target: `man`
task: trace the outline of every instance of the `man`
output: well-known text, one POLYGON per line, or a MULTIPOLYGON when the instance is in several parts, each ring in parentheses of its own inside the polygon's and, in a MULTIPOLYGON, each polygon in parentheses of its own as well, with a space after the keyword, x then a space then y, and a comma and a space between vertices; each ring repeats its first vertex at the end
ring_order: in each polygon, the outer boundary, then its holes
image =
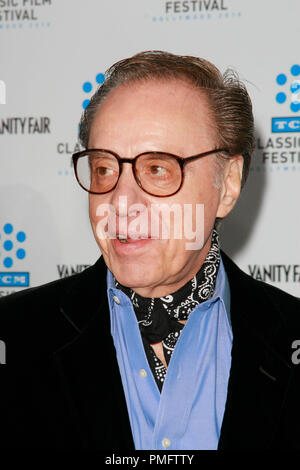
POLYGON ((94 95, 81 120, 80 137, 85 150, 73 156, 77 181, 88 192, 91 224, 102 255, 96 264, 82 273, 1 299, 0 333, 7 350, 7 364, 1 368, 1 446, 6 447, 32 447, 130 450, 137 449, 177 450, 192 449, 299 449, 299 371, 291 359, 293 341, 300 337, 300 301, 275 288, 254 280, 241 271, 220 249, 217 227, 233 208, 247 177, 253 146, 253 120, 250 100, 244 86, 231 74, 222 75, 211 63, 201 59, 154 51, 141 53, 117 63, 108 70, 104 83, 94 95))

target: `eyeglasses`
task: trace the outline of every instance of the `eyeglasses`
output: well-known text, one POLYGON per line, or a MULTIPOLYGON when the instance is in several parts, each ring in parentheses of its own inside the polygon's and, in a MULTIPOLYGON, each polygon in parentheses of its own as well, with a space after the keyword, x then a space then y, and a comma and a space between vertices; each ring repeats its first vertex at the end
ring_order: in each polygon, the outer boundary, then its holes
POLYGON ((138 185, 147 193, 154 196, 165 197, 173 195, 181 189, 184 179, 184 170, 186 163, 215 153, 224 152, 229 153, 228 149, 215 149, 185 158, 168 153, 153 151, 144 152, 131 159, 127 158, 122 158, 114 152, 106 149, 89 149, 75 153, 72 157, 76 178, 79 184, 83 189, 92 194, 104 194, 113 190, 117 185, 124 163, 128 163, 132 164, 133 174, 138 185))

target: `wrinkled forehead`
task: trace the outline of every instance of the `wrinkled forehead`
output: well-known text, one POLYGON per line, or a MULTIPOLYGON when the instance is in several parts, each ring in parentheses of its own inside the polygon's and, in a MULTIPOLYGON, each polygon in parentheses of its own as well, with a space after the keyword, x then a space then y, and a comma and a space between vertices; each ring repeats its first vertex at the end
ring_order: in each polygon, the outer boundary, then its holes
POLYGON ((133 142, 152 140, 152 146, 158 144, 166 139, 177 148, 179 144, 185 149, 190 141, 190 145, 203 143, 205 151, 205 145, 215 140, 215 124, 205 91, 196 89, 193 85, 182 80, 174 79, 170 80, 150 80, 123 84, 112 90, 108 96, 101 102, 93 120, 89 140, 89 146, 96 147, 110 139, 114 140, 127 138, 133 142))

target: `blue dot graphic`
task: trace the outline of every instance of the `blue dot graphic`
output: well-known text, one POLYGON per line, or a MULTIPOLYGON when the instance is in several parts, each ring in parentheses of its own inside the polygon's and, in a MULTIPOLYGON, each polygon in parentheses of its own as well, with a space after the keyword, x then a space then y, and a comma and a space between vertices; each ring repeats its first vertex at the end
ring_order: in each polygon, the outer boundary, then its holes
POLYGON ((25 241, 26 237, 26 235, 23 231, 19 231, 16 236, 17 241, 21 243, 25 241))
POLYGON ((287 79, 286 75, 284 74, 280 74, 276 77, 276 81, 278 85, 284 85, 286 83, 287 79))
POLYGON ((300 102, 296 101, 294 103, 293 101, 290 105, 290 107, 291 111, 296 112, 300 111, 300 102))
POLYGON ((82 106, 85 110, 86 109, 90 102, 90 100, 84 100, 82 104, 82 106))
POLYGON ((10 268, 13 264, 13 262, 12 258, 8 257, 6 257, 3 262, 3 263, 6 268, 10 268))
POLYGON ((281 92, 277 94, 276 97, 276 101, 281 104, 285 102, 286 100, 286 94, 282 92, 281 92))
POLYGON ((291 73, 293 76, 297 76, 300 75, 300 65, 296 64, 294 64, 291 68, 291 73))
POLYGON ((99 84, 102 84, 105 80, 105 75, 102 73, 98 73, 100 74, 97 74, 96 78, 96 82, 99 84))
POLYGON ((3 246, 6 251, 10 251, 13 247, 13 245, 12 241, 8 240, 6 240, 3 245, 3 246))
POLYGON ((26 254, 25 250, 21 248, 22 249, 18 249, 16 253, 17 258, 20 259, 24 259, 26 255, 26 254))
POLYGON ((12 233, 13 229, 13 228, 12 224, 8 223, 6 224, 5 224, 3 229, 6 234, 8 234, 12 233))
POLYGON ((84 83, 82 89, 83 87, 83 91, 87 93, 91 92, 92 88, 92 84, 91 83, 87 81, 87 82, 84 83))

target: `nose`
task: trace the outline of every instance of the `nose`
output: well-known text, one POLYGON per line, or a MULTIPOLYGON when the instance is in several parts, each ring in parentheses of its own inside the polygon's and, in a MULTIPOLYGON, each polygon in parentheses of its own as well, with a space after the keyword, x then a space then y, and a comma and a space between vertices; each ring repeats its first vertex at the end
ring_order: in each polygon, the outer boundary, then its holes
POLYGON ((125 217, 130 216, 130 207, 134 204, 145 204, 147 195, 139 186, 135 179, 133 171, 133 167, 132 163, 127 162, 123 164, 122 168, 117 185, 113 191, 112 190, 111 203, 115 209, 117 216, 121 217, 125 217))

